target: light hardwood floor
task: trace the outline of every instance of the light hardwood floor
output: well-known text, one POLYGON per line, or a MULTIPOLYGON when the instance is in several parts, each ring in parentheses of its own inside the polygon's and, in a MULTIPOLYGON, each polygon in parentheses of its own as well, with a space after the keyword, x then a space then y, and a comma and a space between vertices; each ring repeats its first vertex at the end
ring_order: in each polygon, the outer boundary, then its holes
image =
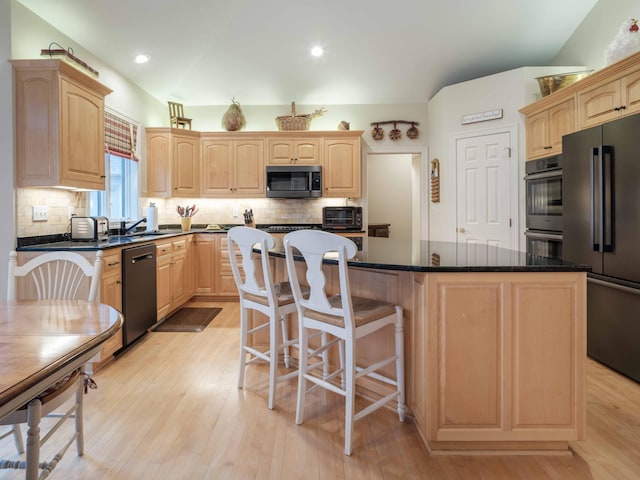
MULTIPOLYGON (((356 423, 352 457, 343 456, 343 400, 335 394, 316 391, 307 397, 306 421, 302 426, 295 426, 295 382, 279 384, 276 409, 271 411, 266 408, 268 372, 263 366, 248 366, 244 391, 237 389, 238 341, 238 304, 233 301, 193 306, 220 306, 224 311, 201 333, 149 333, 136 345, 94 376, 99 388, 85 396, 85 455, 78 458, 73 445, 49 479, 187 479, 191 480, 210 479, 499 479, 616 480, 640 478, 640 386, 614 373, 592 361, 588 361, 588 419, 587 440, 571 444, 576 453, 572 456, 429 456, 412 423, 399 424, 396 412, 381 410, 356 423)), ((16 458, 12 440, 6 438, 0 446, 0 459, 16 458)), ((0 471, 0 479, 24 478, 22 472, 0 471)))

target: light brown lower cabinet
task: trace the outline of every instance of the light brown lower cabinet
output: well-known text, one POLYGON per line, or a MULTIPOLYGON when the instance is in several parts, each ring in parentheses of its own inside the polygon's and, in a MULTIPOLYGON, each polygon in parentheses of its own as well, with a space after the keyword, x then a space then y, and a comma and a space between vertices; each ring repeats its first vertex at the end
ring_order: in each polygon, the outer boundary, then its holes
MULTIPOLYGON (((104 252, 100 289, 100 302, 115 308, 122 313, 122 249, 111 249, 104 252)), ((123 346, 122 329, 121 329, 104 343, 99 353, 89 361, 87 368, 88 373, 96 371, 112 361, 114 353, 123 346)))
POLYGON ((160 321, 191 298, 194 286, 193 277, 193 269, 191 249, 192 240, 190 235, 185 235, 172 240, 161 240, 156 242, 157 255, 156 264, 157 299, 157 317, 160 321))
POLYGON ((227 234, 196 234, 194 246, 196 260, 195 265, 195 286, 194 295, 201 297, 209 297, 221 300, 234 300, 238 298, 238 293, 232 273, 228 253, 227 234))
POLYGON ((427 302, 425 338, 427 375, 413 380, 426 382, 426 402, 417 409, 426 412, 425 422, 418 427, 432 450, 485 450, 490 449, 567 450, 569 441, 584 439, 585 434, 586 290, 586 274, 565 272, 515 273, 465 273, 431 273, 426 280, 427 302))

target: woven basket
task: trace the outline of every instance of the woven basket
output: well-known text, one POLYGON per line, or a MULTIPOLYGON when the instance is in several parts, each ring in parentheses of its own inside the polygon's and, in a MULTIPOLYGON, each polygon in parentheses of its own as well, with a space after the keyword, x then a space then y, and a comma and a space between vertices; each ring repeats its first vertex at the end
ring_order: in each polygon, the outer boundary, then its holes
POLYGON ((309 130, 310 123, 313 118, 324 114, 326 110, 321 109, 312 114, 296 115, 295 106, 295 102, 291 102, 291 115, 275 117, 276 123, 280 131, 309 130))

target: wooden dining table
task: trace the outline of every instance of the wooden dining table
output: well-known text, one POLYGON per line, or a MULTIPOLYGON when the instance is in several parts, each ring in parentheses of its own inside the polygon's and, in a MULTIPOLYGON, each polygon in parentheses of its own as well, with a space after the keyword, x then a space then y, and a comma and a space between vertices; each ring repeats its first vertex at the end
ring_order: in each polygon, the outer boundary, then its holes
POLYGON ((0 302, 0 419, 23 406, 70 373, 82 366, 100 350, 102 344, 119 331, 123 321, 122 315, 115 309, 107 305, 81 300, 29 300, 31 301, 0 302))

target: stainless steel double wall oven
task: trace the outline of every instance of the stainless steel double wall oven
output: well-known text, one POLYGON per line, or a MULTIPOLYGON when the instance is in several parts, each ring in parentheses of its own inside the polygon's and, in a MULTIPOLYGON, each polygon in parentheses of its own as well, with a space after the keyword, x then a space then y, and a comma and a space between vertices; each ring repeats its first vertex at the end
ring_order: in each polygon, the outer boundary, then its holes
POLYGON ((562 215, 563 211, 562 200, 562 155, 550 157, 526 162, 526 174, 525 178, 526 192, 526 250, 528 255, 556 258, 562 258, 562 238, 563 224, 562 215))

